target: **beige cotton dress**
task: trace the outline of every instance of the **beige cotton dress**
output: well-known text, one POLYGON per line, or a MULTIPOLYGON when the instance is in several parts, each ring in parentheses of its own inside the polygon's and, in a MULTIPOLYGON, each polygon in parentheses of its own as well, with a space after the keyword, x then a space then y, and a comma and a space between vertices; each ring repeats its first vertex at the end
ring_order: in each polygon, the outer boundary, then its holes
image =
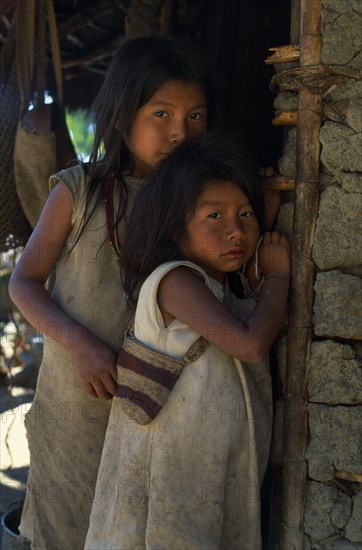
MULTIPOLYGON (((260 519, 260 487, 268 459, 272 420, 270 375, 267 360, 254 364, 242 363, 210 344, 200 358, 184 368, 166 403, 153 421, 147 425, 138 425, 122 413, 119 399, 114 397, 100 466, 96 492, 85 549, 92 550, 261 550, 260 519)), ((200 336, 176 318, 166 329, 157 304, 157 288, 163 276, 177 265, 186 265, 200 273, 215 296, 224 303, 224 287, 192 262, 175 262, 164 263, 152 273, 141 288, 135 318, 135 336, 150 347, 179 359, 200 336)), ((253 299, 238 300, 231 295, 230 309, 241 319, 245 319, 256 304, 253 299)))
MULTIPOLYGON (((71 356, 65 349, 45 336, 44 355, 40 370, 34 400, 25 420, 30 454, 30 470, 25 504, 20 529, 22 536, 32 541, 32 548, 42 550, 82 550, 87 531, 98 469, 111 405, 109 401, 93 398, 86 393, 82 383, 74 368, 71 356)), ((122 343, 124 330, 128 323, 131 313, 126 304, 120 277, 120 265, 107 239, 107 229, 105 207, 103 202, 97 208, 88 228, 69 255, 62 254, 55 267, 52 295, 57 304, 72 317, 118 353, 122 343)), ((51 190, 61 181, 67 186, 72 196, 73 206, 72 228, 68 238, 64 252, 69 249, 74 241, 82 218, 86 188, 86 179, 81 165, 60 172, 49 179, 51 190)), ((136 193, 143 180, 127 177, 125 181, 129 191, 128 216, 136 193)), ((69 326, 69 338, 72 338, 72 330, 69 326)))

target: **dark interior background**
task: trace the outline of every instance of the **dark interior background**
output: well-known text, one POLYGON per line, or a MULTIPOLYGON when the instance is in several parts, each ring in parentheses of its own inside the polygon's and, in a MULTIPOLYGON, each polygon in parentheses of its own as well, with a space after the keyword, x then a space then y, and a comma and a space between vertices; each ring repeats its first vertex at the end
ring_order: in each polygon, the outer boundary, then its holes
POLYGON ((212 62, 220 85, 221 107, 224 111, 227 128, 234 131, 242 131, 260 166, 276 166, 276 162, 281 154, 283 131, 282 127, 275 127, 270 123, 274 115, 273 104, 274 96, 269 90, 269 82, 275 71, 273 67, 263 62, 270 53, 267 48, 288 44, 290 39, 290 0, 229 0, 225 3, 221 0, 208 0, 201 18, 201 28, 200 45, 212 62))

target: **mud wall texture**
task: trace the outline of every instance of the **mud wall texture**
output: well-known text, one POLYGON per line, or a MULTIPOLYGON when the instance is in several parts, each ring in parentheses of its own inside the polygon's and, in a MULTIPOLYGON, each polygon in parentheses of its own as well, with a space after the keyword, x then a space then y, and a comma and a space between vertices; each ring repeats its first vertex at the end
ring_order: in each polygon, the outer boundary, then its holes
MULTIPOLYGON (((322 63, 326 65, 340 65, 357 70, 357 78, 350 78, 340 85, 331 87, 324 96, 324 116, 320 132, 321 154, 320 200, 313 249, 316 270, 314 289, 314 334, 308 368, 309 418, 309 442, 306 455, 308 463, 308 490, 304 525, 306 550, 362 550, 362 384, 361 360, 362 352, 362 95, 362 2, 358 0, 323 0, 322 13, 322 63)), ((286 130, 286 141, 279 167, 281 174, 293 178, 295 174, 295 157, 296 127, 286 130)), ((276 114, 297 109, 298 93, 281 93, 275 100, 276 114)), ((292 235, 293 203, 289 201, 282 206, 278 221, 278 228, 292 235)), ((279 349, 282 384, 285 370, 285 341, 279 349)), ((280 439, 276 433, 275 444, 276 454, 280 453, 280 439)), ((275 432, 281 429, 276 423, 275 432)))

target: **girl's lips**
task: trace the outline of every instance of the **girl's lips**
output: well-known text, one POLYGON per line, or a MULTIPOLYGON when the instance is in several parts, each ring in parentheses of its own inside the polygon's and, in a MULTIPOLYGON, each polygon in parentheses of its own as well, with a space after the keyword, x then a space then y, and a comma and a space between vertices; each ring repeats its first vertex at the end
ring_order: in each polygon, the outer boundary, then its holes
POLYGON ((233 248, 235 249, 231 249, 224 254, 224 257, 229 258, 242 258, 244 255, 245 257, 245 252, 241 249, 237 248, 233 248))

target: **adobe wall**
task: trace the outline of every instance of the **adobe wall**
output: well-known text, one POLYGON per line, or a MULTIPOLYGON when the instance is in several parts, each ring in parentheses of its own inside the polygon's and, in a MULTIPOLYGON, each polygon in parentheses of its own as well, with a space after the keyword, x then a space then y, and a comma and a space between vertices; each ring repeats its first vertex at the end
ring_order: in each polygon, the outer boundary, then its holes
MULTIPOLYGON (((361 77, 329 89, 324 98, 324 118, 320 132, 321 156, 320 201, 313 248, 313 257, 316 265, 315 292, 313 313, 314 335, 308 367, 309 417, 309 442, 306 455, 308 463, 308 491, 304 525, 306 550, 362 550, 362 484, 352 481, 353 475, 362 474, 362 378, 361 366, 362 346, 362 88, 361 77)), ((323 0, 322 13, 322 63, 326 65, 340 65, 358 70, 362 78, 362 2, 355 0, 323 0)), ((295 176, 295 153, 296 127, 288 129, 284 152, 279 164, 280 174, 291 177, 295 176)), ((275 113, 297 109, 297 93, 281 93, 275 100, 275 113)), ((292 235, 292 201, 282 206, 278 222, 279 228, 292 235)), ((274 452, 280 453, 281 407, 278 403, 278 411, 274 452)), ((282 384, 285 388, 285 341, 279 347, 282 384)))

